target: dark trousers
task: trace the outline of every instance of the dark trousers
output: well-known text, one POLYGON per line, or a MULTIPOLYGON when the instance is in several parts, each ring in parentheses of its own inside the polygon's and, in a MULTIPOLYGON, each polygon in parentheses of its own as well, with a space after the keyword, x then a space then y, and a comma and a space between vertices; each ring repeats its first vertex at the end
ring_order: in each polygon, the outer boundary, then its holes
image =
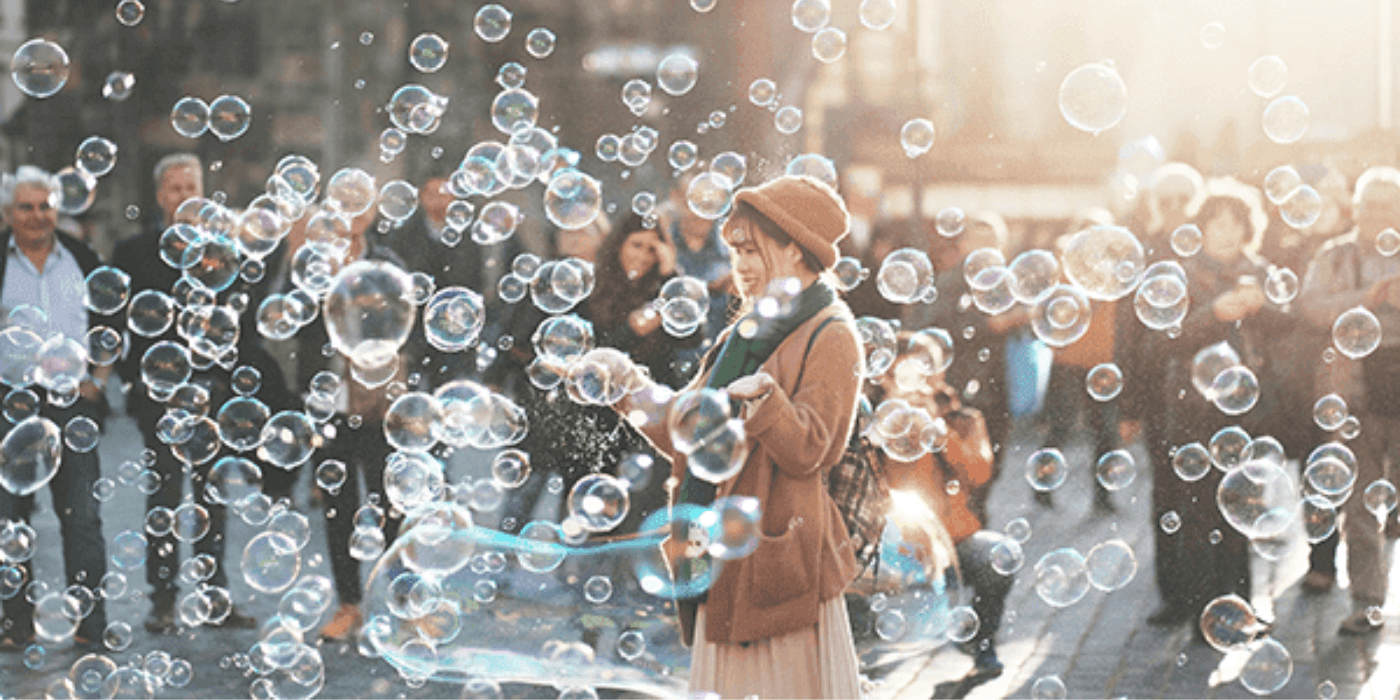
MULTIPOLYGON (((1046 446, 1063 450, 1080 414, 1086 415, 1095 443, 1094 461, 1118 447, 1116 410, 1111 402, 1099 402, 1089 397, 1085 382, 1087 371, 1082 368, 1055 364, 1052 368, 1048 384, 1045 410, 1048 415, 1048 430, 1046 446)), ((1104 487, 1094 478, 1096 492, 1105 492, 1104 487)), ((1095 471, 1092 464, 1087 473, 1093 475, 1095 471)))
MULTIPOLYGON (((93 493, 94 485, 101 476, 97 449, 84 453, 75 452, 64 446, 59 469, 48 485, 54 510, 59 520, 67 585, 79 584, 96 591, 107 569, 100 505, 93 493)), ((33 632, 33 606, 22 592, 4 601, 3 608, 7 623, 3 633, 18 639, 28 638, 33 632)), ((40 413, 62 429, 70 419, 82 415, 97 419, 99 415, 96 404, 81 398, 72 406, 63 409, 45 404, 40 413)), ((0 488, 0 518, 29 522, 34 506, 34 495, 20 497, 0 488)), ((95 604, 90 614, 80 622, 76 635, 86 640, 99 640, 107 624, 104 602, 100 596, 94 596, 95 604)), ((33 581, 32 561, 16 565, 24 572, 26 581, 33 581)), ((5 420, 0 439, 12 428, 5 420)), ((39 547, 50 547, 51 543, 40 542, 39 547)))
MULTIPOLYGON (((194 501, 206 509, 209 517, 209 531, 192 545, 195 555, 208 554, 216 564, 215 571, 207 583, 227 588, 228 580, 225 560, 227 507, 209 501, 207 494, 207 476, 216 459, 200 465, 188 466, 194 501)), ((144 416, 136 418, 146 446, 156 454, 156 460, 151 468, 160 478, 158 489, 146 497, 146 513, 159 506, 173 510, 181 504, 187 466, 173 455, 171 448, 156 437, 156 421, 144 416)), ((173 603, 178 595, 179 542, 171 533, 156 537, 146 532, 148 544, 146 565, 147 580, 152 588, 151 596, 154 603, 161 605, 173 603)))
POLYGON ((1014 582, 1014 576, 1001 574, 992 567, 991 553, 995 546, 1007 537, 1003 534, 987 530, 981 530, 956 545, 963 585, 971 588, 973 592, 972 608, 977 615, 979 622, 978 630, 970 643, 980 649, 984 639, 993 644, 1003 615, 1005 600, 1014 582))
POLYGON ((1183 398, 1172 401, 1167 422, 1149 417, 1146 430, 1153 467, 1153 524, 1155 536, 1155 574, 1159 594, 1165 605, 1199 613, 1214 597, 1234 593, 1248 599, 1250 594, 1250 553, 1248 540, 1226 521, 1216 502, 1217 489, 1224 474, 1213 466, 1201 480, 1189 483, 1177 476, 1172 465, 1171 446, 1183 446, 1197 440, 1205 446, 1216 431, 1230 424, 1220 412, 1191 389, 1183 398), (1180 517, 1180 529, 1170 534, 1161 529, 1161 518, 1167 511, 1175 511, 1180 517), (1211 541, 1218 531, 1218 542, 1211 541))
POLYGON ((343 416, 337 415, 333 421, 337 431, 334 439, 329 441, 307 464, 312 469, 326 459, 340 460, 346 467, 345 483, 335 492, 325 492, 324 505, 326 509, 327 537, 334 583, 341 604, 358 605, 363 597, 360 561, 351 556, 349 546, 355 523, 354 514, 363 504, 359 482, 360 475, 364 476, 367 492, 377 494, 379 507, 385 511, 384 533, 386 545, 392 544, 397 535, 402 518, 386 516, 392 511, 384 489, 384 473, 386 461, 391 452, 380 423, 366 421, 357 429, 348 429, 343 416))

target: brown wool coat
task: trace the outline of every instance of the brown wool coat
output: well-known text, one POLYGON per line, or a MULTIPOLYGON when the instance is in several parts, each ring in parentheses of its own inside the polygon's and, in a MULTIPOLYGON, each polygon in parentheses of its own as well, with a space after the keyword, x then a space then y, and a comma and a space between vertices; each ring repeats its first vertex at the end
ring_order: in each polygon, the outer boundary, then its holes
MULTIPOLYGON (((758 548, 746 558, 726 562, 707 596, 706 638, 713 643, 742 643, 780 636, 817 624, 820 604, 841 595, 856 575, 856 563, 840 513, 828 494, 821 475, 837 463, 849 439, 858 400, 862 351, 849 310, 839 301, 793 330, 762 367, 778 383, 772 394, 750 405, 745 425, 751 453, 737 476, 719 485, 717 496, 742 495, 756 497, 762 505, 762 540, 758 548), (792 395, 812 332, 830 315, 841 314, 845 321, 827 324, 812 346, 800 387, 792 395)), ((642 429, 650 440, 673 460, 673 475, 680 479, 686 467, 685 458, 674 451, 664 421, 654 421, 642 429)), ((693 644, 694 604, 682 604, 680 613, 684 643, 693 644)), ((708 375, 697 377, 687 389, 703 387, 708 375)))

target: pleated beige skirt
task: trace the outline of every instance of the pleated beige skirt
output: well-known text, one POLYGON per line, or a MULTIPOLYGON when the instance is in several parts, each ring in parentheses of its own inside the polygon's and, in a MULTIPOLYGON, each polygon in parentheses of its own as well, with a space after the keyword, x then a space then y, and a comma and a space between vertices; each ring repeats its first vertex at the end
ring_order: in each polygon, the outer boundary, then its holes
POLYGON ((778 637, 754 642, 746 645, 705 642, 706 607, 701 604, 697 613, 690 671, 690 692, 695 693, 717 693, 720 697, 737 699, 752 696, 765 699, 790 698, 822 698, 851 699, 860 697, 859 669, 844 598, 839 596, 822 605, 817 626, 778 637))

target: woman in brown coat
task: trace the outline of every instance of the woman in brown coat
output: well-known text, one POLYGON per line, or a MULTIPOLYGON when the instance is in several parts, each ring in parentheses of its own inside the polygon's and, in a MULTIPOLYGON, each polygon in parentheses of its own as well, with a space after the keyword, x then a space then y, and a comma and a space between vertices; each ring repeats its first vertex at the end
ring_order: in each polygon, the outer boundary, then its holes
MULTIPOLYGON (((734 276, 746 309, 754 309, 771 282, 794 277, 802 290, 775 315, 770 307, 748 312, 721 335, 689 389, 725 389, 736 416, 743 419, 748 451, 738 474, 715 485, 688 472, 686 456, 675 450, 665 417, 674 401, 644 416, 637 401, 625 400, 618 406, 673 463, 673 501, 708 505, 718 498, 746 495, 761 503, 761 541, 749 556, 724 562, 704 596, 679 601, 684 640, 692 646, 691 690, 729 697, 859 697, 858 665, 842 594, 856 573, 855 561, 840 513, 828 494, 821 475, 838 461, 848 441, 857 405, 862 355, 851 313, 820 276, 837 261, 837 243, 848 231, 848 212, 837 194, 813 178, 786 176, 738 193, 723 235, 732 252, 734 276)), ((664 548, 676 571, 683 571, 683 546, 664 548)))

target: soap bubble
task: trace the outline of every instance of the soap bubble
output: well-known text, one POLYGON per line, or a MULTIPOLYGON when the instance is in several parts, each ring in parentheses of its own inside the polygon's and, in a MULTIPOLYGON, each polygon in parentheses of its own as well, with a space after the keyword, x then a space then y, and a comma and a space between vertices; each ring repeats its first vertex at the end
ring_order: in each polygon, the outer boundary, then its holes
POLYGON ((1263 183, 1264 192, 1269 201, 1275 204, 1281 204, 1285 201, 1303 184, 1301 176, 1292 165, 1283 165, 1273 168, 1266 176, 1263 183))
POLYGON ((379 212, 386 219, 393 222, 401 222, 410 217, 417 208, 419 200, 417 189, 408 182, 401 180, 394 180, 387 183, 380 189, 377 199, 379 212))
POLYGON ((882 318, 865 316, 856 320, 856 330, 864 348, 863 376, 871 378, 881 376, 892 366, 898 351, 897 335, 891 323, 882 318))
POLYGON ((1367 486, 1363 493, 1362 499, 1364 507, 1383 522, 1391 511, 1395 509, 1397 501, 1396 488, 1391 482, 1385 479, 1378 479, 1367 486))
POLYGON ((44 39, 33 39, 21 45, 13 54, 10 69, 13 80, 23 94, 36 98, 46 98, 58 93, 65 85, 70 74, 70 63, 68 55, 60 45, 44 39))
POLYGON ((698 159, 698 148, 693 142, 686 140, 677 140, 668 148, 668 163, 678 171, 685 171, 694 166, 698 159))
POLYGON ((113 314, 120 310, 126 303, 130 294, 130 276, 123 271, 109 266, 101 266, 92 271, 85 280, 85 289, 84 304, 88 310, 98 314, 113 314))
POLYGON ((114 71, 108 75, 103 85, 102 92, 104 98, 118 102, 126 100, 130 96, 135 84, 135 77, 130 73, 122 71, 114 71))
POLYGON ((376 203, 377 193, 375 179, 365 171, 355 168, 343 168, 335 173, 327 183, 324 201, 325 206, 333 212, 342 213, 351 217, 357 216, 369 210, 376 203))
POLYGON ((862 25, 871 30, 882 31, 892 25, 897 15, 897 8, 894 0, 862 0, 859 10, 859 18, 862 25))
POLYGON ((1234 387, 1227 381, 1218 381, 1223 378, 1227 380, 1236 375, 1225 375, 1227 370, 1240 366, 1240 357, 1227 341, 1222 341, 1201 349, 1193 357, 1191 368, 1191 377, 1193 385, 1200 394, 1209 401, 1214 401, 1221 393, 1231 391, 1234 387))
POLYGON ((171 116, 172 126, 179 135, 188 138, 197 138, 209 129, 209 106, 202 99, 187 96, 179 100, 172 109, 171 116))
POLYGON ((255 590, 264 593, 279 593, 290 587, 298 577, 302 563, 300 553, 289 536, 279 532, 265 531, 251 538, 245 546, 242 554, 241 565, 244 581, 255 590))
POLYGON ((117 5, 115 13, 119 22, 125 26, 131 27, 139 24, 144 17, 145 11, 144 5, 138 0, 121 0, 117 5))
POLYGON ((1065 246, 1062 260, 1066 277, 1093 300, 1112 301, 1130 294, 1142 279, 1146 270, 1145 251, 1136 237, 1125 227, 1100 225, 1088 228, 1073 235, 1065 246))
POLYGON ((618 526, 627 515, 630 502, 627 485, 615 477, 605 474, 589 474, 576 482, 567 499, 567 510, 570 516, 577 518, 584 528, 591 532, 605 532, 618 526))
POLYGON ((1037 562, 1035 569, 1035 590, 1042 600, 1053 607, 1060 608, 1067 607, 1081 600, 1091 587, 1085 559, 1081 554, 1072 548, 1061 548, 1048 553, 1037 562))
POLYGON ((415 38, 409 47, 409 61, 414 68, 423 73, 433 73, 441 69, 447 61, 449 48, 448 42, 439 35, 432 33, 422 33, 415 38))
POLYGON ((90 136, 80 144, 76 154, 76 163, 78 167, 96 177, 100 177, 110 172, 116 165, 117 145, 108 139, 97 136, 90 136))
POLYGON ((1208 473, 1212 465, 1211 455, 1203 445, 1198 442, 1194 442, 1177 448, 1172 456, 1172 466, 1176 475, 1184 481, 1191 482, 1198 481, 1208 473))
POLYGON ((1262 124, 1266 136, 1275 143, 1284 144, 1294 143, 1302 138, 1310 125, 1310 112, 1306 104, 1300 99, 1294 96, 1278 97, 1270 103, 1263 113, 1262 124))
POLYGON ((691 57, 682 53, 673 53, 662 59, 657 69, 657 84, 662 90, 671 95, 678 96, 686 94, 695 86, 698 76, 698 63, 691 57))
POLYGON ((1098 544, 1091 549, 1085 560, 1086 571, 1090 584, 1101 590, 1111 592, 1122 588, 1128 584, 1136 574, 1138 563, 1130 545, 1122 539, 1113 539, 1098 544))
POLYGON ((1108 452, 1101 456, 1096 463, 1095 474, 1099 484, 1109 491, 1119 491, 1131 485, 1136 478, 1136 464, 1130 452, 1121 449, 1108 452))
POLYGON ((410 83, 402 86, 391 96, 387 110, 391 123, 396 127, 408 133, 425 134, 434 132, 440 124, 441 116, 445 113, 449 100, 445 97, 437 95, 423 85, 410 83))
POLYGON ((491 108, 491 117, 494 128, 503 133, 512 134, 521 129, 533 128, 538 118, 538 98, 531 93, 522 89, 509 89, 501 92, 494 98, 491 108))
POLYGON ((1280 93, 1286 85, 1288 76, 1288 68, 1282 59, 1275 55, 1267 55, 1255 60, 1248 69, 1248 84, 1252 92, 1263 98, 1271 98, 1280 93))
POLYGON ((331 346, 358 365, 367 368, 382 367, 394 361, 412 329, 415 313, 411 298, 412 284, 408 274, 392 263, 361 260, 346 266, 337 274, 324 303, 324 317, 331 346))
POLYGON ((1269 538, 1281 535, 1292 522, 1300 504, 1295 482, 1279 464, 1264 459, 1246 462, 1229 471, 1221 481, 1217 491, 1216 499, 1221 512, 1232 527, 1251 539, 1269 538))
POLYGON ((894 303, 911 304, 923 300, 934 284, 934 269, 928 256, 924 251, 914 248, 902 248, 888 254, 882 262, 876 280, 879 291, 884 298, 894 303))
POLYGON ((814 57, 824 63, 834 63, 844 56, 847 45, 846 33, 834 27, 825 27, 816 32, 812 39, 811 50, 814 57))
POLYGON ((502 41, 510 31, 512 15, 507 9, 497 4, 488 4, 482 6, 475 15, 474 22, 475 33, 484 41, 494 43, 502 41))
POLYGON ((88 210, 95 201, 96 196, 97 180, 92 174, 82 169, 70 166, 63 169, 54 175, 53 181, 55 188, 50 196, 50 201, 60 213, 72 215, 80 214, 88 210))
POLYGON ((1208 445, 1211 462, 1217 469, 1228 471, 1239 465, 1243 460, 1251 440, 1250 435, 1238 426, 1230 426, 1217 431, 1211 438, 1208 445))
POLYGON ((564 536, 559 526, 550 522, 537 520, 529 523, 521 529, 520 537, 530 547, 518 553, 517 558, 522 568, 535 573, 546 573, 554 570, 564 561, 567 551, 562 544, 564 536))
POLYGON ((461 352, 477 344, 480 333, 484 327, 486 314, 485 303, 480 294, 464 287, 449 287, 435 293, 425 307, 423 314, 424 333, 429 344, 439 351, 452 353, 461 352))
POLYGON ((1109 401, 1115 398, 1120 394, 1123 387, 1123 381, 1122 372, 1115 363, 1103 363, 1092 368, 1086 376, 1086 387, 1091 398, 1099 402, 1109 401))
POLYGON ((777 95, 777 88, 774 82, 766 78, 758 78, 751 83, 748 93, 750 102, 756 106, 763 107, 769 106, 777 95))
POLYGON ((726 151, 715 156, 710 165, 710 171, 722 175, 732 188, 737 187, 743 183, 747 172, 747 163, 745 157, 733 151, 726 151))
POLYGON ((802 110, 792 105, 787 105, 777 110, 774 119, 775 127, 778 132, 785 135, 791 135, 801 129, 804 119, 802 110))
POLYGON ((264 460, 284 469, 290 469, 305 463, 310 457, 313 451, 320 443, 320 438, 312 422, 305 413, 294 411, 282 411, 271 417, 264 426, 258 453, 264 460))
POLYGON ((1079 339, 1087 332, 1092 316, 1092 310, 1089 300, 1078 288, 1062 284, 1056 286, 1031 308, 1031 323, 1033 332, 1043 342, 1052 347, 1064 347, 1079 339))
POLYGON ((935 139, 935 127, 930 120, 922 118, 916 118, 905 123, 900 132, 900 141, 906 156, 912 159, 927 153, 932 147, 935 139))
POLYGON ((1199 33, 1199 38, 1201 43, 1205 48, 1212 49, 1218 48, 1223 44, 1226 33, 1226 28, 1221 22, 1213 21, 1204 25, 1199 33))
POLYGON ((793 26, 803 32, 813 33, 826 26, 831 19, 831 8, 829 0, 794 0, 791 9, 791 17, 793 26))
POLYGON ((626 82, 623 86, 621 94, 621 100, 635 115, 641 116, 651 104, 652 92, 650 84, 646 81, 639 78, 635 78, 626 82))
POLYGON ((689 209, 698 217, 708 220, 714 220, 723 216, 729 211, 732 201, 733 183, 722 174, 713 171, 700 174, 693 178, 687 188, 686 198, 689 209))
POLYGON ((502 451, 496 455, 492 462, 492 478, 504 488, 516 488, 523 485, 530 476, 530 461, 528 455, 520 450, 508 449, 502 451))
POLYGON ((256 463, 242 457, 232 456, 221 457, 211 468, 205 484, 205 493, 212 503, 223 505, 241 502, 248 497, 261 492, 262 478, 262 471, 256 463))
POLYGON ((1097 134, 1116 125, 1125 116, 1127 109, 1127 91, 1122 79, 1110 64, 1099 63, 1088 63, 1067 74, 1059 89, 1059 104, 1060 112, 1071 126, 1093 134, 1097 134))
POLYGON ((33 415, 13 427, 0 442, 0 485, 15 496, 24 496, 34 493, 52 480, 59 467, 62 453, 62 434, 58 426, 49 419, 33 415))
POLYGON ((716 500, 709 512, 702 515, 697 522, 707 529, 710 538, 709 553, 717 559, 725 560, 740 559, 752 553, 761 541, 761 508, 757 499, 743 496, 732 496, 716 500))
POLYGON ((1174 534, 1179 530, 1182 524, 1181 517, 1175 510, 1164 512, 1159 520, 1159 525, 1163 532, 1169 535, 1174 534))
POLYGON ((1332 329, 1332 341, 1337 350, 1350 359, 1362 358, 1372 353, 1381 343, 1381 329, 1380 322, 1372 312, 1362 306, 1358 306, 1341 313, 1334 323, 1332 329))
POLYGON ((243 98, 233 95, 221 95, 209 104, 208 125, 209 130, 221 141, 227 142, 237 138, 247 132, 251 124, 251 108, 243 98))
POLYGON ((150 347, 143 355, 140 366, 143 383, 154 393, 168 396, 176 387, 188 381, 193 371, 192 359, 188 348, 171 341, 162 341, 150 347))
POLYGON ((1312 225, 1320 218, 1323 207, 1323 198, 1311 185, 1301 185, 1295 189, 1284 201, 1279 204, 1279 213, 1286 224, 1295 229, 1304 229, 1312 225))
POLYGON ((660 291, 658 298, 663 328, 669 334, 675 337, 684 337, 692 333, 704 322, 706 313, 709 307, 709 299, 706 283, 698 278, 686 276, 678 276, 667 281, 660 291))
POLYGON ((64 427, 64 442, 70 450, 80 453, 89 452, 95 448, 100 438, 100 429, 94 420, 86 416, 77 416, 70 419, 64 427))
POLYGON ((1060 271, 1059 263, 1054 254, 1047 250, 1035 249, 1023 252, 1015 257, 1007 268, 1011 274, 1011 284, 1016 300, 1024 304, 1034 304, 1049 294, 1059 279, 1060 271))
POLYGON ((1293 663, 1291 656, 1284 645, 1272 637, 1267 637, 1250 645, 1250 654, 1241 672, 1240 681, 1244 687, 1257 695, 1270 695, 1282 689, 1292 677, 1293 663))
POLYGON ((1043 492, 1049 492, 1061 486, 1067 477, 1068 470, 1065 458, 1059 450, 1054 448, 1046 448, 1035 451, 1027 460, 1027 480, 1036 491, 1043 492))
POLYGON ((1263 628, 1249 603, 1239 596, 1234 594, 1219 596, 1208 603, 1201 614, 1199 622, 1204 640, 1219 652, 1227 652, 1245 649, 1256 637, 1263 628))
POLYGON ((1309 542, 1314 544, 1324 541, 1337 531, 1338 523, 1338 514, 1335 506, 1325 497, 1319 494, 1313 494, 1304 498, 1302 503, 1301 514, 1305 534, 1309 542))
POLYGON ((422 392, 408 392, 397 398, 385 413, 383 427, 387 441, 393 448, 402 452, 426 452, 437 442, 442 418, 441 406, 432 395, 422 392))
POLYGON ((1203 239, 1203 234, 1197 225, 1187 223, 1177 228, 1171 235, 1171 245, 1174 252, 1180 257, 1191 257, 1201 250, 1203 239))
POLYGON ((1260 387, 1258 379, 1254 372, 1245 366, 1232 366, 1220 372, 1213 382, 1210 392, 1213 396, 1213 404, 1226 415, 1237 416, 1248 412, 1257 404, 1260 394, 1260 387))
POLYGON ((550 221, 561 228, 570 230, 582 228, 593 222, 599 214, 602 201, 601 185, 596 179, 580 171, 570 168, 558 170, 550 180, 544 196, 545 214, 550 221))
POLYGON ((543 59, 552 54, 556 45, 556 35, 547 28, 538 27, 531 30, 526 37, 526 50, 533 58, 543 59))
POLYGON ((1282 305, 1291 302, 1298 294, 1300 285, 1297 275, 1291 270, 1287 268, 1270 268, 1265 281, 1264 288, 1267 298, 1274 304, 1282 305))
POLYGON ((1331 456, 1325 456, 1310 460, 1304 471, 1304 478, 1309 485, 1331 501, 1335 497, 1348 495, 1354 486, 1356 477, 1355 469, 1342 460, 1331 456))

